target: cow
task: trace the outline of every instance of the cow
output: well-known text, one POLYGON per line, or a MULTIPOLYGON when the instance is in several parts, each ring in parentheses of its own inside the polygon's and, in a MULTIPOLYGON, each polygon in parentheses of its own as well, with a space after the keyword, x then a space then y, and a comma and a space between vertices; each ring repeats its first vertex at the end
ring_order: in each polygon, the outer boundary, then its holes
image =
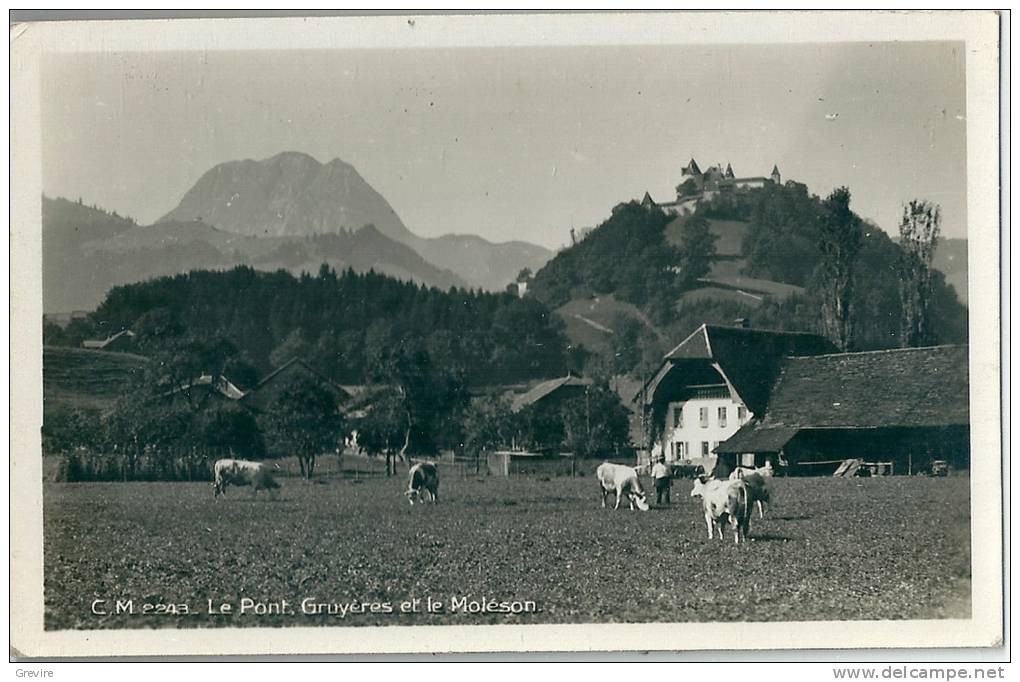
POLYGON ((702 465, 686 464, 673 464, 673 474, 675 478, 693 479, 705 474, 705 470, 702 465))
POLYGON ((263 463, 234 459, 220 459, 214 463, 214 497, 226 494, 226 490, 229 485, 244 486, 251 485, 255 496, 260 489, 268 490, 272 495, 280 488, 280 484, 274 479, 268 467, 263 463))
POLYGON ((748 537, 751 513, 748 488, 742 479, 732 480, 715 480, 700 476, 695 482, 690 497, 701 497, 710 541, 714 537, 714 533, 718 530, 719 540, 723 540, 723 527, 728 524, 734 530, 734 541, 739 545, 741 538, 746 542, 748 537))
POLYGON ((764 467, 756 470, 743 468, 735 469, 730 476, 730 480, 742 480, 748 488, 749 503, 756 503, 759 513, 759 518, 764 518, 764 503, 771 503, 771 491, 767 481, 771 476, 772 469, 764 467))
POLYGON ((404 493, 413 507, 415 497, 424 503, 423 492, 428 491, 432 503, 438 503, 438 495, 439 479, 438 470, 435 464, 430 462, 420 462, 412 466, 409 471, 408 489, 404 493))
POLYGON ((635 504, 641 511, 647 511, 649 507, 636 470, 628 466, 604 462, 596 469, 596 474, 599 481, 602 498, 602 507, 606 508, 606 497, 611 491, 616 493, 616 501, 614 509, 618 509, 622 498, 625 494, 629 501, 631 510, 635 510, 635 504))

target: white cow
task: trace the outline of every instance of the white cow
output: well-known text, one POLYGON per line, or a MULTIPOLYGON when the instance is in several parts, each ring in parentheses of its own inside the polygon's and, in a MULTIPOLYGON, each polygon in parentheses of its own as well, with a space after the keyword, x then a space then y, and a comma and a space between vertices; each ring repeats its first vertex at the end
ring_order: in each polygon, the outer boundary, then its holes
POLYGON ((439 479, 438 470, 435 464, 430 462, 421 462, 412 466, 409 471, 408 489, 404 492, 413 507, 415 497, 424 503, 423 492, 428 491, 432 503, 438 503, 438 493, 439 479))
POLYGON ((596 469, 596 474, 599 481, 602 498, 602 507, 606 508, 606 497, 611 491, 616 493, 616 501, 614 509, 618 509, 622 498, 625 494, 629 501, 631 511, 636 507, 644 512, 649 509, 645 494, 641 486, 636 470, 631 467, 605 462, 596 469))
POLYGON ((730 476, 730 480, 742 480, 748 488, 749 499, 750 503, 756 503, 759 511, 760 518, 764 518, 764 503, 771 503, 771 489, 767 481, 772 475, 772 467, 763 467, 756 470, 741 468, 735 469, 730 476))
POLYGON ((695 480, 691 497, 701 497, 710 540, 714 537, 714 532, 718 530, 719 538, 723 540, 723 527, 728 524, 733 529, 735 543, 739 543, 742 537, 746 543, 749 530, 751 505, 747 486, 742 479, 732 480, 718 480, 701 477, 695 480))
POLYGON ((233 459, 222 459, 215 462, 214 467, 214 497, 225 494, 228 485, 244 486, 251 485, 255 496, 260 489, 270 490, 272 495, 281 485, 275 480, 267 466, 263 463, 233 459))

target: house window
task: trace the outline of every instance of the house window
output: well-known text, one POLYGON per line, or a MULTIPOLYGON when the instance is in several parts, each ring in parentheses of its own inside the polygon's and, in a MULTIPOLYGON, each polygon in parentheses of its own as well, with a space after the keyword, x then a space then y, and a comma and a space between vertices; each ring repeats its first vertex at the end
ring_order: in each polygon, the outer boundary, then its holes
POLYGON ((723 406, 718 408, 718 425, 721 427, 725 427, 727 424, 727 407, 723 406))
POLYGON ((675 442, 674 445, 676 450, 674 454, 676 459, 687 459, 687 450, 685 442, 675 442), (677 453, 680 457, 676 457, 677 453))
POLYGON ((707 457, 710 455, 710 451, 709 442, 703 441, 701 444, 701 451, 703 457, 707 457))
POLYGON ((743 422, 747 417, 747 412, 746 407, 742 406, 738 406, 737 410, 738 422, 743 422))
POLYGON ((682 406, 675 406, 673 413, 673 429, 683 428, 683 410, 682 406))
POLYGON ((675 460, 677 459, 677 444, 678 443, 674 442, 671 445, 672 455, 672 459, 675 460))
POLYGON ((701 428, 707 428, 709 424, 709 409, 706 407, 700 407, 699 410, 699 416, 700 424, 701 428))

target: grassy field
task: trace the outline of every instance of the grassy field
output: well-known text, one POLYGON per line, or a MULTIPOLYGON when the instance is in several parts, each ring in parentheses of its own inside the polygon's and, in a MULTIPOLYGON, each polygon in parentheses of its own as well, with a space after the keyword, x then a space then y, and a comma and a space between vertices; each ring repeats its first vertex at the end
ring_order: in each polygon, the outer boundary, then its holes
POLYGON ((601 510, 594 479, 448 478, 442 481, 439 506, 408 505, 401 494, 405 479, 374 477, 355 481, 287 479, 276 501, 233 488, 226 499, 214 500, 209 484, 176 483, 44 484, 45 624, 48 629, 213 626, 528 623, 939 618, 968 616, 970 608, 969 478, 775 479, 775 503, 763 520, 753 519, 748 545, 708 540, 698 502, 689 498, 690 481, 675 482, 672 506, 644 512, 601 510), (462 612, 460 599, 470 602, 492 599, 526 611, 518 614, 462 612), (143 613, 144 604, 188 604, 189 615, 143 613), (327 605, 344 613, 305 614, 300 605, 304 599, 327 605), (208 600, 234 607, 231 615, 208 615, 208 600), (113 614, 117 600, 131 599, 134 613, 113 614), (399 613, 402 602, 420 598, 417 613, 399 613), (425 613, 428 598, 445 605, 442 612, 425 613), (91 614, 93 599, 102 602, 109 615, 91 614))

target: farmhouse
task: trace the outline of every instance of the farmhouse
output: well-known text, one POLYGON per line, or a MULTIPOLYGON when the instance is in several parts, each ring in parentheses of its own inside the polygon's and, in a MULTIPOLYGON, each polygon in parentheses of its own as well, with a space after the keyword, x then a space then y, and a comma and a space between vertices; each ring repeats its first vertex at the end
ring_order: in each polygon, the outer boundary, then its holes
POLYGON ((176 396, 181 396, 193 403, 203 403, 210 397, 232 401, 237 401, 244 397, 244 392, 222 375, 214 377, 208 374, 204 374, 196 378, 161 394, 158 398, 170 398, 176 396))
POLYGON ((962 345, 784 358, 768 400, 767 409, 715 449, 719 456, 756 465, 773 458, 789 466, 793 473, 831 474, 845 458, 890 463, 893 474, 929 471, 933 460, 945 460, 956 469, 969 467, 968 346, 962 345))
POLYGON ((732 436, 755 416, 764 412, 772 385, 778 373, 782 358, 792 355, 805 356, 832 352, 836 349, 826 339, 814 334, 707 325, 700 327, 665 356, 659 370, 646 382, 637 398, 641 402, 646 442, 653 458, 662 455, 668 461, 709 458, 718 445, 732 436))
POLYGON ((655 206, 668 213, 683 215, 692 213, 700 201, 710 199, 722 194, 765 187, 768 184, 780 185, 781 175, 776 164, 769 176, 736 177, 730 164, 723 170, 721 164, 713 165, 703 172, 693 158, 681 171, 682 181, 676 188, 676 200, 657 204, 646 191, 641 205, 649 208, 655 206))

